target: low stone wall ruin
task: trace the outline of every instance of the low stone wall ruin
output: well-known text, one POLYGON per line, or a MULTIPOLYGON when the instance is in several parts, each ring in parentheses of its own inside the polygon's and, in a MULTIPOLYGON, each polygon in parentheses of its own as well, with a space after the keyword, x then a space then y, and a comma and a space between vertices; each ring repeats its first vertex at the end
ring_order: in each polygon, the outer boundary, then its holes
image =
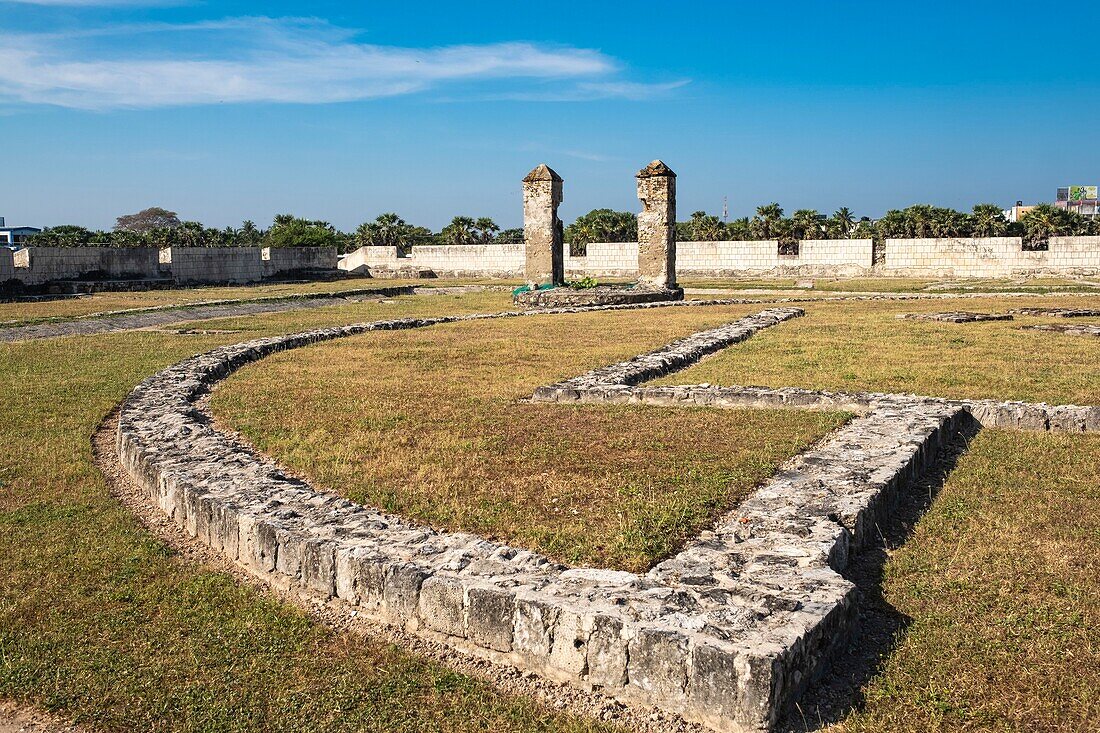
POLYGON ((371 331, 416 328, 478 318, 519 317, 520 313, 383 321, 252 340, 191 357, 147 379, 129 395, 119 415, 118 448, 122 463, 158 506, 192 535, 271 584, 350 604, 366 615, 481 656, 634 703, 654 705, 722 731, 767 730, 850 637, 858 621, 855 587, 841 576, 850 555, 873 537, 872 528, 891 508, 898 493, 935 459, 938 448, 978 420, 1029 429, 1100 429, 1098 409, 937 400, 910 396, 708 387, 636 387, 638 383, 685 367, 707 355, 802 313, 796 308, 776 308, 676 341, 663 348, 535 391, 534 401, 601 402, 650 402, 663 405, 772 406, 848 409, 858 416, 821 444, 788 463, 778 475, 680 552, 642 574, 560 566, 537 554, 463 533, 438 532, 312 489, 213 428, 197 402, 212 386, 241 366, 275 352, 371 331))

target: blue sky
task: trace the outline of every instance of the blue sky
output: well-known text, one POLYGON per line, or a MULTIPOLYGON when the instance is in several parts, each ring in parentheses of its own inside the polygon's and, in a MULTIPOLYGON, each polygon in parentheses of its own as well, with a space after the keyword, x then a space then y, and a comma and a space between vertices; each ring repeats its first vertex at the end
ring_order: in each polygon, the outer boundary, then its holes
POLYGON ((871 216, 916 202, 967 208, 974 203, 1051 200, 1058 185, 1100 183, 1100 6, 999 2, 848 3, 836 2, 430 2, 142 2, 138 0, 0 0, 0 212, 10 224, 111 226, 116 215, 159 204, 216 227, 251 219, 266 225, 279 212, 326 219, 346 230, 387 210, 436 230, 455 215, 492 216, 504 227, 521 224, 520 178, 538 162, 547 162, 565 178, 565 220, 597 207, 638 210, 632 173, 656 157, 677 170, 680 217, 700 208, 719 214, 726 195, 732 217, 768 202, 829 212, 842 205, 871 216))

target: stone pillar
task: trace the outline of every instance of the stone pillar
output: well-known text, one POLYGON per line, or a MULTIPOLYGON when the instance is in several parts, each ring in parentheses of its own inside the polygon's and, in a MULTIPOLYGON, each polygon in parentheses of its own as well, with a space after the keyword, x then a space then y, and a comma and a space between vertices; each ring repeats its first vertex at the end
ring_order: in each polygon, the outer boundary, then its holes
POLYGON ((563 199, 563 179, 545 164, 540 164, 523 179, 525 260, 525 280, 532 289, 540 285, 564 285, 564 270, 563 229, 556 210, 563 199))
POLYGON ((675 184, 676 174, 660 160, 655 160, 636 174, 638 194, 644 208, 638 216, 638 282, 643 285, 660 288, 676 288, 675 264, 676 246, 676 217, 675 184))

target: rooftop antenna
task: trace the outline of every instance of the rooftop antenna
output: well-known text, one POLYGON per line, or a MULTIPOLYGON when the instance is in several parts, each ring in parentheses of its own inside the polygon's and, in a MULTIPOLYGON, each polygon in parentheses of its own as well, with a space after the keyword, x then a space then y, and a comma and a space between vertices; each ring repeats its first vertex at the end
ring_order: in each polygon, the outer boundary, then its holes
POLYGON ((723 204, 722 219, 723 223, 726 223, 728 219, 728 197, 724 195, 723 200, 723 204))

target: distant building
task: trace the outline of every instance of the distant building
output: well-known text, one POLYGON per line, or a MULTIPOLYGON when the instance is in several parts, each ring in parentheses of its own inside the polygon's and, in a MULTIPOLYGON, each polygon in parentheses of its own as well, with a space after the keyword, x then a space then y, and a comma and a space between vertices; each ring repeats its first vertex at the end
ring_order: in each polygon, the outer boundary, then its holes
POLYGON ((1083 216, 1094 219, 1100 217, 1100 207, 1098 207, 1098 186, 1093 185, 1089 186, 1069 186, 1057 188, 1055 206, 1075 212, 1083 216))
POLYGON ((1015 205, 1008 209, 1002 211, 1002 213, 1009 222, 1018 222, 1029 212, 1035 208, 1035 205, 1024 205, 1022 201, 1017 201, 1015 205))
POLYGON ((5 217, 0 217, 0 246, 22 245, 29 236, 43 231, 39 228, 22 226, 20 227, 10 227, 6 226, 5 217))

